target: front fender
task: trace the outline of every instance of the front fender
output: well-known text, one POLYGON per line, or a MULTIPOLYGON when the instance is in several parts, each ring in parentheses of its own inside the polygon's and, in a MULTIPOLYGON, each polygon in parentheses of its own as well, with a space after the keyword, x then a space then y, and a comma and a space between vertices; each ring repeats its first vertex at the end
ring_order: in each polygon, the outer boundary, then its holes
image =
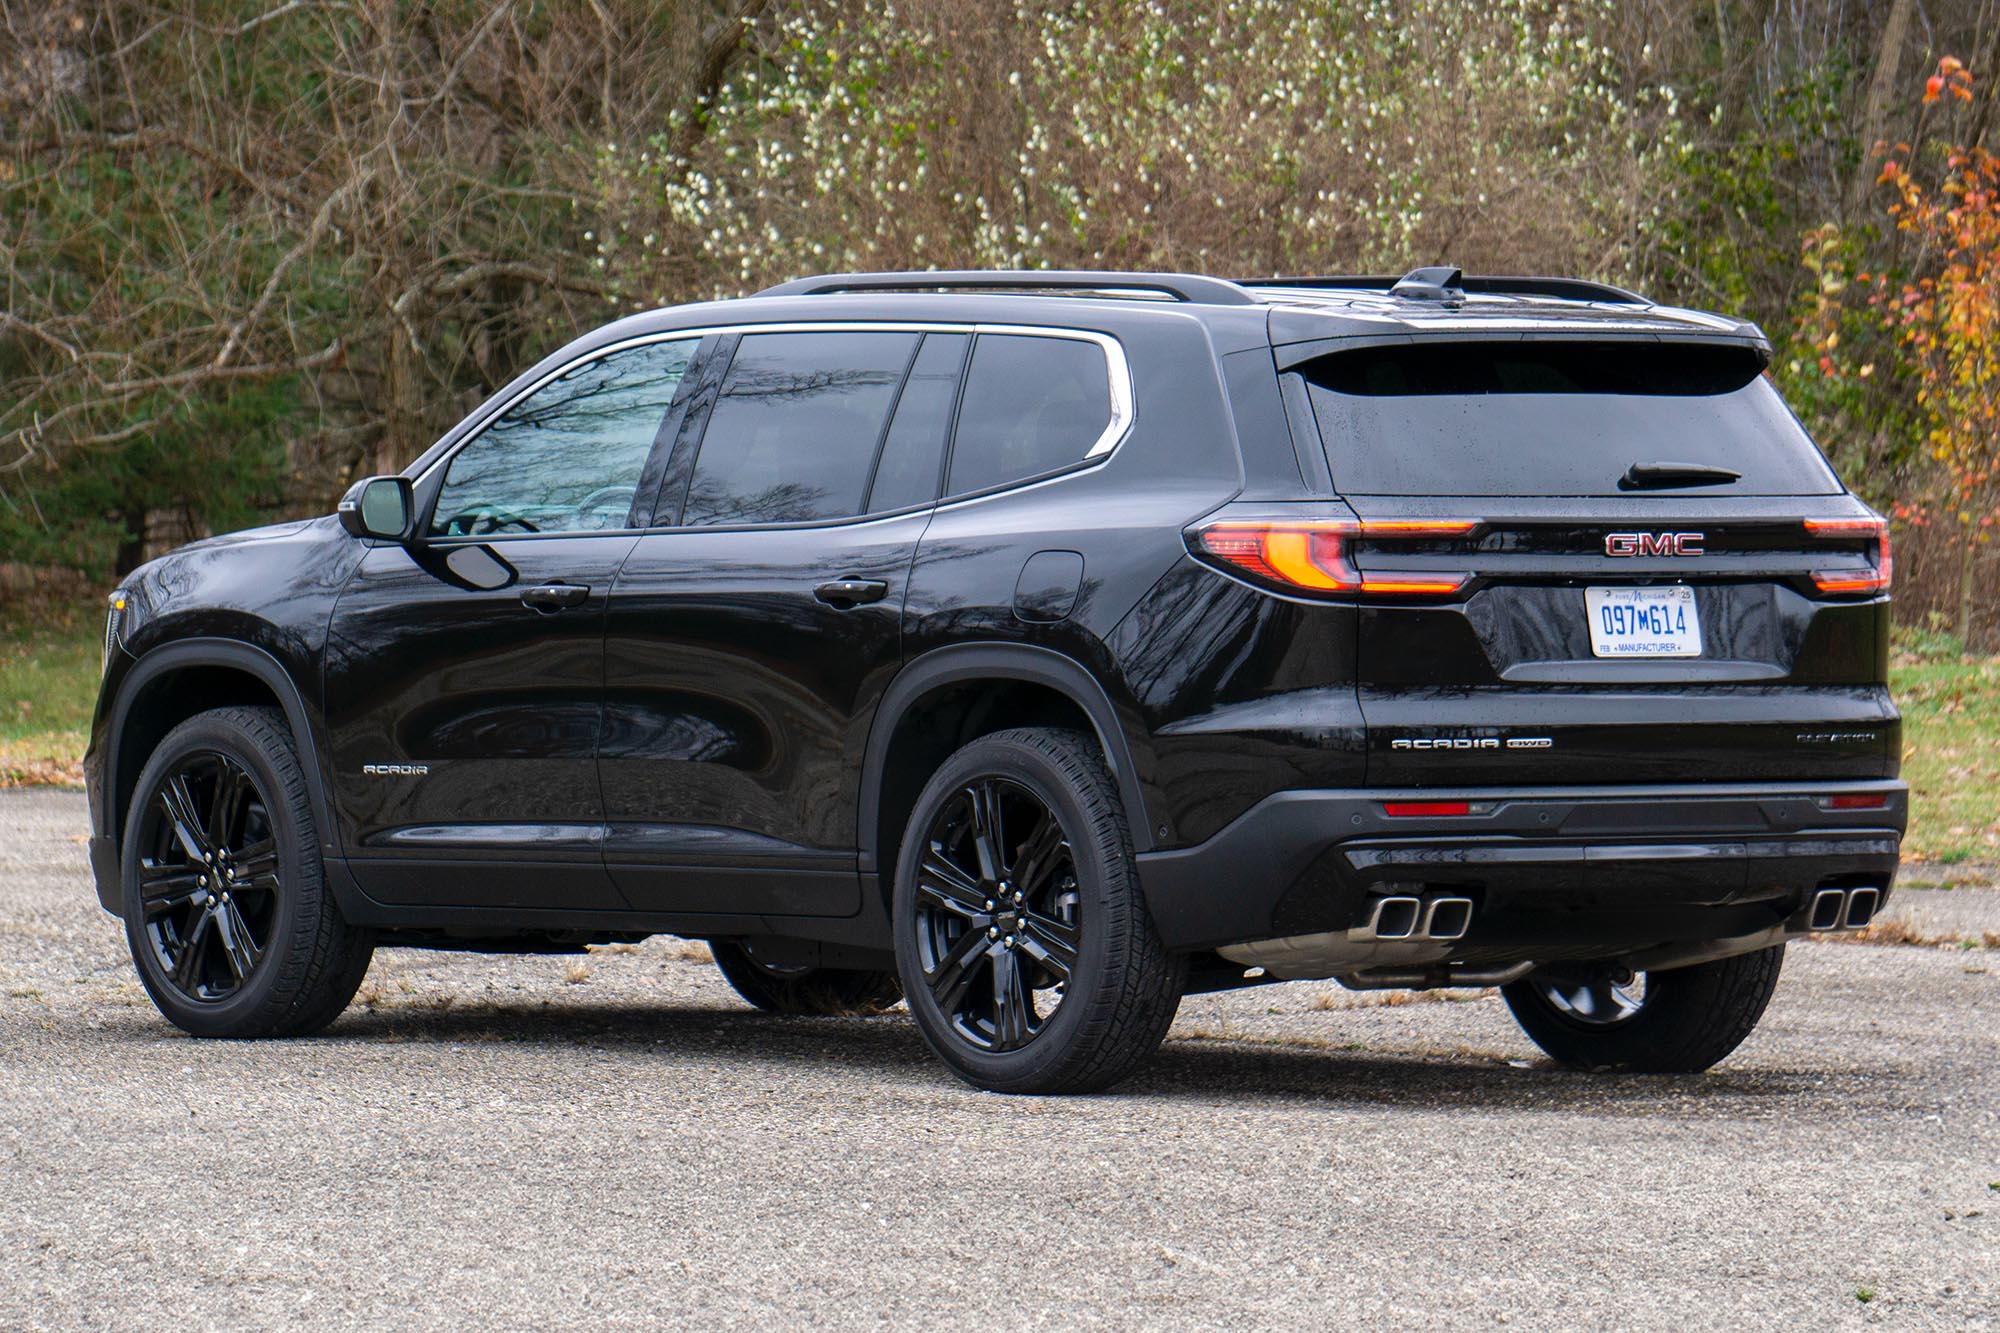
POLYGON ((131 791, 150 752, 132 752, 120 742, 136 724, 135 715, 152 703, 162 703, 176 675, 216 669, 249 676, 269 691, 284 712, 297 745, 320 837, 322 855, 331 862, 341 856, 318 738, 302 691, 281 662, 262 647, 234 639, 198 637, 174 640, 151 648, 107 673, 85 770, 92 824, 90 855, 99 901, 110 913, 121 911, 122 877, 119 854, 131 791))

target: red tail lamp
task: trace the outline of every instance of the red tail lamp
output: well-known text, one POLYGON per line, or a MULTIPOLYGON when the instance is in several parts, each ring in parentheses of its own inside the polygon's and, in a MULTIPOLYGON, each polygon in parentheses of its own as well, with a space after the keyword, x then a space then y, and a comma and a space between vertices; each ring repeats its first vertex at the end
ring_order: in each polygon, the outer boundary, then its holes
POLYGON ((1449 596, 1469 583, 1470 574, 1421 571, 1362 571, 1353 564, 1350 550, 1355 539, 1412 539, 1468 536, 1480 526, 1482 520, 1370 519, 1281 520, 1221 520, 1199 528, 1192 534, 1197 550, 1259 580, 1310 593, 1379 596, 1449 596))
POLYGON ((1814 572, 1812 576, 1818 590, 1825 593, 1847 594, 1884 592, 1889 589, 1892 580, 1893 562, 1887 522, 1879 517, 1803 520, 1806 531, 1814 537, 1841 539, 1875 538, 1876 548, 1873 570, 1867 572, 1843 570, 1814 572))

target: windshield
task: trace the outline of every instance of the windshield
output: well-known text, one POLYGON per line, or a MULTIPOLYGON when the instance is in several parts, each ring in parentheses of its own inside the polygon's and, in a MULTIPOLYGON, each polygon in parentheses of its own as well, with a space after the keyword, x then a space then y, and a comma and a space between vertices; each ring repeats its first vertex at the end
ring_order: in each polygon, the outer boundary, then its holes
POLYGON ((1659 494, 1816 495, 1840 493, 1838 478, 1761 371, 1761 356, 1744 346, 1519 341, 1407 344, 1336 353, 1301 366, 1337 492, 1346 494, 1483 496, 1659 494))

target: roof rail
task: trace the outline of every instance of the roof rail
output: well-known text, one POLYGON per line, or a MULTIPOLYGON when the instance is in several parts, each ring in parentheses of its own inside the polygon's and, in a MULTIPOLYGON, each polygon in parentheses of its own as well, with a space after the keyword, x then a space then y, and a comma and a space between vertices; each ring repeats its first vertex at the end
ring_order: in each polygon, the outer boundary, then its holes
POLYGON ((1260 301, 1237 283, 1208 276, 1184 274, 1070 270, 939 270, 825 275, 792 280, 760 291, 757 296, 811 295, 850 292, 1021 291, 1116 292, 1149 293, 1183 302, 1218 305, 1253 305, 1260 301))
MULTIPOLYGON (((1454 285, 1468 295, 1517 295, 1626 304, 1653 305, 1652 299, 1619 287, 1577 279, 1548 277, 1475 275, 1463 277, 1454 285)), ((1285 288, 1390 292, 1414 274, 1400 278, 1388 276, 1280 276, 1237 280, 1240 285, 1249 288, 1285 288)))

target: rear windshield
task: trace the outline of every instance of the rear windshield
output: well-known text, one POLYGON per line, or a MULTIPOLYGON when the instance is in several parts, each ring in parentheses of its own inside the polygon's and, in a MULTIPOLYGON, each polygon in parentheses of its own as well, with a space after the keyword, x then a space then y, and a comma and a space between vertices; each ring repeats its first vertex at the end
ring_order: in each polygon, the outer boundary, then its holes
POLYGON ((1742 495, 1821 495, 1842 490, 1822 455, 1760 371, 1761 359, 1751 348, 1646 343, 1509 342, 1398 345, 1337 353, 1302 366, 1337 492, 1360 495, 1611 495, 1630 490, 1629 469, 1652 474, 1646 492, 1742 495), (1698 486, 1661 465, 1724 469, 1741 475, 1734 481, 1717 476, 1698 486))

